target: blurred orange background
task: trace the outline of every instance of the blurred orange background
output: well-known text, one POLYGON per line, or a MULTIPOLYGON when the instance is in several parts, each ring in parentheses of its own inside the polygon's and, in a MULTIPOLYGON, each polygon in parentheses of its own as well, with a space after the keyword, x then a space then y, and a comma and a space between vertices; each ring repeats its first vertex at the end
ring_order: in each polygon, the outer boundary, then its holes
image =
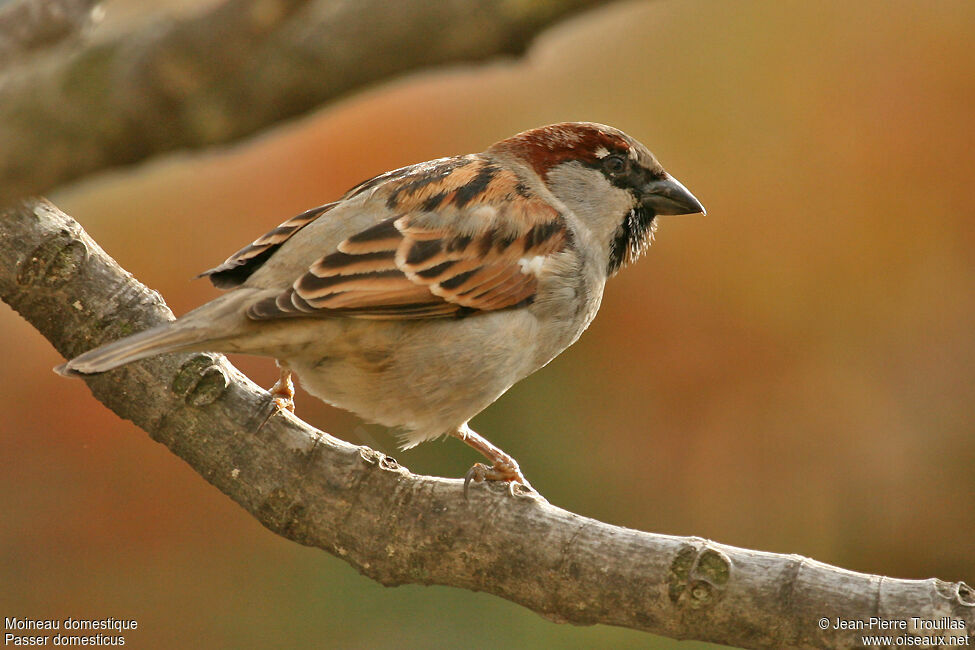
MULTIPOLYGON (((521 130, 560 120, 592 120, 614 125, 644 142, 707 206, 708 216, 664 217, 649 255, 609 283, 600 316, 579 343, 474 420, 474 427, 517 458, 534 485, 555 505, 611 523, 667 534, 694 535, 755 549, 804 555, 845 568, 900 577, 975 581, 975 127, 975 3, 965 2, 623 2, 579 17, 543 35, 525 59, 437 70, 379 86, 233 148, 167 158, 65 189, 50 197, 136 277, 161 292, 178 315, 216 295, 215 288, 191 278, 285 218, 336 197, 359 180, 404 164, 477 150, 521 130)), ((498 598, 439 587, 380 588, 328 554, 279 539, 132 424, 120 420, 94 400, 82 382, 57 378, 49 369, 62 361, 49 344, 6 305, 0 305, 2 431, 0 438, 0 616, 136 618, 140 628, 126 637, 134 647, 677 647, 677 643, 628 630, 559 626, 498 598)), ((298 415, 341 438, 378 447, 417 472, 462 477, 475 455, 454 440, 400 453, 390 433, 299 394, 298 415)), ((239 358, 239 366, 261 384, 273 383, 273 361, 239 358)), ((137 3, 106 2, 106 30, 137 3)))

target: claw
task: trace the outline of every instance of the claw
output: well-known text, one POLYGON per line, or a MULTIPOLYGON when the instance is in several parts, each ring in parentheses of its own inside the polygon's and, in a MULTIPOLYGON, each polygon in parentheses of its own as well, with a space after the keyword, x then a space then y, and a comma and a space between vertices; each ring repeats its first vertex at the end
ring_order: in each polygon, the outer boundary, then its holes
POLYGON ((479 482, 485 479, 483 472, 487 470, 487 467, 481 463, 475 463, 467 472, 464 479, 463 489, 465 501, 469 499, 469 486, 472 480, 479 482))
POLYGON ((257 430, 259 432, 267 423, 271 418, 286 410, 294 414, 294 404, 293 400, 280 397, 273 397, 271 401, 272 407, 270 413, 266 416, 257 430))

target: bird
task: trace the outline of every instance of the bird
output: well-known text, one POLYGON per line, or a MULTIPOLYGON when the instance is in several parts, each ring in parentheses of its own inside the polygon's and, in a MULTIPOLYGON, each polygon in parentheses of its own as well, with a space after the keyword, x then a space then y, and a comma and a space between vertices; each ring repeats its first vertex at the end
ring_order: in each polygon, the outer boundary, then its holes
POLYGON ((651 244, 659 215, 706 214, 699 200, 663 168, 646 146, 616 128, 592 122, 566 122, 534 128, 497 142, 480 153, 441 158, 388 171, 356 185, 338 199, 288 219, 201 275, 226 292, 175 320, 90 350, 54 369, 65 376, 91 375, 160 354, 188 351, 249 354, 275 358, 281 373, 271 391, 274 413, 294 409, 293 374, 312 396, 400 432, 402 449, 445 435, 455 437, 481 453, 489 463, 475 463, 464 479, 465 495, 471 481, 500 481, 533 489, 515 459, 469 427, 469 421, 522 379, 540 369, 577 340, 597 314, 607 279, 641 256, 651 244))

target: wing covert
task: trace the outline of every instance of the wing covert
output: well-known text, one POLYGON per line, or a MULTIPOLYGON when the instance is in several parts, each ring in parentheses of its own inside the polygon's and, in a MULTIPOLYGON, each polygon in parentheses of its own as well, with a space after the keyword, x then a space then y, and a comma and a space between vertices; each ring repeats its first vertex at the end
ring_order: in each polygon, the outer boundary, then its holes
POLYGON ((469 156, 441 161, 447 168, 441 173, 426 168, 422 174, 397 176, 384 185, 368 189, 375 193, 370 200, 383 201, 392 216, 342 241, 335 250, 319 259, 283 293, 250 306, 248 317, 259 320, 303 316, 342 316, 379 319, 411 319, 459 316, 526 305, 533 301, 546 258, 570 245, 571 236, 563 216, 550 204, 531 192, 512 171, 503 169, 480 157, 469 156))

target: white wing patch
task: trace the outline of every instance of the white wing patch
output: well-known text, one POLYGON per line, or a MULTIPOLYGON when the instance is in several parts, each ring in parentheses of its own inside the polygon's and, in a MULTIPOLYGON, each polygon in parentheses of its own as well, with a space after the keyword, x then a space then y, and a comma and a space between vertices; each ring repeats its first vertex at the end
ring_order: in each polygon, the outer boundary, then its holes
POLYGON ((471 215, 473 218, 487 222, 494 221, 497 217, 498 212, 496 208, 490 205, 479 205, 472 210, 471 215))
POLYGON ((521 273, 528 275, 529 274, 537 277, 541 274, 546 260, 546 256, 536 256, 529 258, 520 258, 518 261, 521 273))

